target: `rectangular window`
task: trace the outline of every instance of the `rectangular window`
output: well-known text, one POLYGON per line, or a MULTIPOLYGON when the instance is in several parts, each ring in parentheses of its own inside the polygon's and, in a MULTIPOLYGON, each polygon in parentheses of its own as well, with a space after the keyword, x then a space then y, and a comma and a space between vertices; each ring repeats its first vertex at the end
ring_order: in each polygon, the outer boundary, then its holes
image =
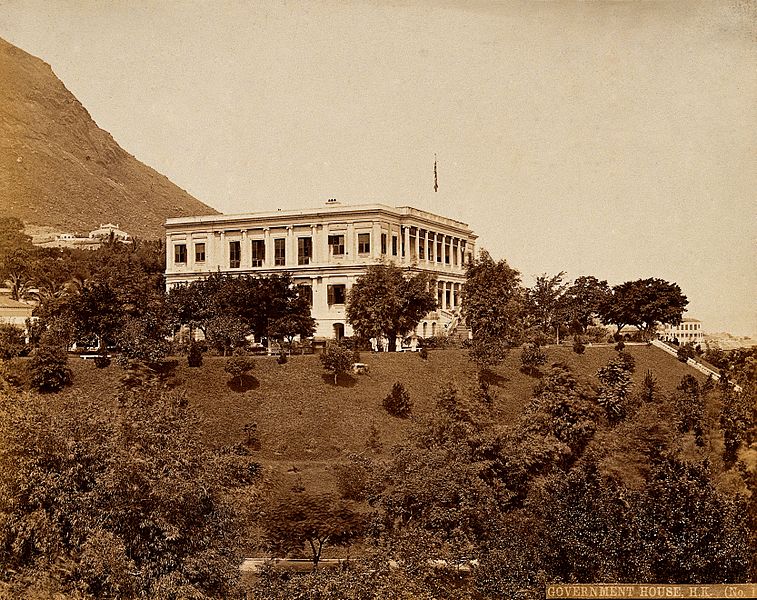
POLYGON ((274 266, 286 266, 286 239, 282 238, 274 239, 274 266))
POLYGON ((370 233, 358 233, 358 254, 369 254, 371 250, 370 245, 370 233))
POLYGON ((174 261, 177 265, 182 263, 185 264, 187 261, 187 249, 186 244, 176 244, 174 247, 174 261))
POLYGON ((433 239, 433 235, 430 235, 429 237, 427 251, 427 259, 428 261, 432 261, 433 257, 433 246, 434 242, 433 239))
POLYGON ((398 246, 397 242, 397 238, 396 236, 392 236, 392 254, 393 256, 397 256, 398 246))
POLYGON ((312 257, 312 237, 299 237, 298 240, 298 265, 307 265, 311 263, 312 257))
POLYGON ((387 234, 382 232, 381 237, 381 254, 384 255, 387 253, 387 234))
POLYGON ((229 268, 239 268, 241 264, 241 241, 230 241, 229 244, 229 268))
POLYGON ((328 235, 328 243, 330 250, 331 256, 341 256, 345 254, 345 236, 340 234, 341 235, 328 235))
POLYGON ((308 305, 308 306, 312 307, 313 301, 313 294, 311 285, 303 284, 297 285, 298 297, 305 299, 308 305))
POLYGON ((441 239, 439 239, 436 244, 436 261, 438 262, 442 262, 442 243, 441 239))
POLYGON ((421 238, 419 240, 418 255, 421 260, 425 259, 425 249, 424 240, 425 239, 421 238))
POLYGON ((446 242, 445 242, 444 247, 445 257, 445 261, 444 259, 445 264, 450 264, 450 244, 446 242))
POLYGON ((205 243, 195 243, 195 262, 205 262, 206 258, 206 247, 205 243))
POLYGON ((328 305, 341 305, 345 304, 346 298, 346 285, 327 285, 328 305))
POLYGON ((256 268, 263 266, 265 259, 265 240, 252 240, 251 245, 251 266, 256 268))

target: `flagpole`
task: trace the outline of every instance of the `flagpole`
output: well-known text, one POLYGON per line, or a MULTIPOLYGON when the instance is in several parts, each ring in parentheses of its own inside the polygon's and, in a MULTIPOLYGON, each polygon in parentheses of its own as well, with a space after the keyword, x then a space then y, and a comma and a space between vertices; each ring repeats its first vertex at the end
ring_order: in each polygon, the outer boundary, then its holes
POLYGON ((437 165, 437 156, 435 152, 434 171, 434 189, 435 193, 438 192, 438 186, 437 165))

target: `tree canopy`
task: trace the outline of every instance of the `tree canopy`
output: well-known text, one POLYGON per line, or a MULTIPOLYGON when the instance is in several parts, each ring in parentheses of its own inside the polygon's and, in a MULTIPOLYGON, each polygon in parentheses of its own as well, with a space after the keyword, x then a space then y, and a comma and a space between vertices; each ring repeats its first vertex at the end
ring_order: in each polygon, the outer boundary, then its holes
POLYGON ((389 351, 396 351, 396 338, 413 330, 427 313, 436 308, 436 299, 433 290, 433 281, 429 274, 422 272, 409 276, 398 266, 391 263, 369 266, 366 273, 358 278, 348 294, 346 314, 347 320, 353 327, 359 337, 368 338, 385 336, 389 342, 389 351))
POLYGON ((625 282, 613 287, 611 295, 607 298, 601 310, 601 318, 604 323, 615 325, 619 334, 625 325, 634 325, 643 330, 649 338, 653 335, 658 323, 679 324, 689 300, 682 293, 678 285, 658 278, 649 278, 625 282))
POLYGON ((509 266, 505 259, 495 262, 487 251, 481 250, 478 258, 467 265, 466 272, 467 278, 462 287, 461 312, 473 334, 473 344, 472 353, 477 362, 482 365, 493 364, 502 359, 506 348, 520 345, 524 328, 524 292, 520 282, 520 274, 509 266))

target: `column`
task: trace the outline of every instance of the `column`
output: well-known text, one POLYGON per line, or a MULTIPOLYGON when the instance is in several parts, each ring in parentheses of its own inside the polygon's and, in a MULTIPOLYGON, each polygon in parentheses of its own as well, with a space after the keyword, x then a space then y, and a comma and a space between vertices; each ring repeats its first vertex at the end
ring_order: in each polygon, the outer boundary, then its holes
POLYGON ((429 252, 429 242, 430 238, 428 229, 425 230, 424 239, 424 253, 423 260, 424 262, 428 262, 429 252))
POLYGON ((355 229, 354 222, 347 222, 347 229, 345 237, 345 253, 347 256, 347 260, 354 262, 357 257, 357 246, 355 238, 355 229))
POLYGON ((195 257, 193 239, 193 233, 189 232, 186 237, 187 251, 187 265, 188 271, 193 272, 195 269, 195 257))
POLYGON ((380 245, 381 241, 380 234, 381 236, 380 225, 378 222, 374 221, 372 222, 371 241, 371 257, 375 259, 380 257, 380 245))
POLYGON ((246 269, 250 268, 251 264, 251 246, 248 240, 248 230, 242 228, 241 232, 240 253, 241 251, 240 260, 240 265, 241 269, 246 269))
POLYGON ((433 232, 430 239, 429 243, 431 243, 432 252, 431 257, 431 262, 436 264, 437 258, 437 233, 433 232))
POLYGON ((220 231, 220 251, 218 263, 222 270, 225 270, 229 268, 229 262, 228 258, 229 254, 227 246, 226 239, 225 231, 220 231))
POLYGON ((420 261, 421 260, 419 251, 420 245, 419 246, 420 236, 420 228, 416 226, 415 241, 415 255, 414 259, 418 261, 420 261))
POLYGON ((296 255, 296 241, 294 237, 293 226, 289 225, 287 228, 286 255, 285 260, 285 266, 293 266, 297 264, 296 255))
POLYGON ((318 264, 320 255, 319 246, 317 240, 317 224, 310 224, 311 236, 311 245, 312 251, 311 264, 318 264))
POLYGON ((411 262, 410 249, 410 228, 406 225, 404 228, 404 246, 405 252, 403 260, 406 264, 411 262))
POLYGON ((264 234, 265 254, 263 266, 268 268, 272 266, 274 261, 274 251, 269 227, 263 227, 264 234))

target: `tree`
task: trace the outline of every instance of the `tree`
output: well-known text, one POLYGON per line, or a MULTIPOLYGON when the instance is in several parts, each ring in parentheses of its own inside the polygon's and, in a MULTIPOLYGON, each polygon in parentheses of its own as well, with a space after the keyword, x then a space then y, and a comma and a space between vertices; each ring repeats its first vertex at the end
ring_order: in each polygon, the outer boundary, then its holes
POLYGON ((642 329, 648 339, 654 335, 657 325, 661 323, 679 324, 688 301, 677 284, 654 278, 647 278, 623 283, 612 288, 612 294, 605 302, 601 310, 603 323, 616 325, 618 335, 625 325, 634 325, 642 329))
POLYGON ((309 307, 306 307, 307 312, 303 311, 292 312, 281 317, 273 321, 269 328, 269 334, 275 339, 286 340, 290 350, 296 336, 303 340, 310 337, 315 333, 315 321, 310 315, 309 307))
POLYGON ((7 324, 0 324, 0 360, 9 360, 20 355, 24 348, 25 344, 23 330, 13 325, 7 324))
POLYGON ((587 328, 592 324, 594 317, 599 315, 602 308, 612 291, 605 280, 599 280, 592 276, 582 276, 575 279, 573 283, 564 290, 562 306, 566 320, 570 325, 571 330, 576 333, 586 333, 587 328))
POLYGON ((222 355, 229 355, 237 348, 245 346, 247 342, 246 336, 249 332, 249 328, 243 323, 241 319, 230 314, 220 314, 207 322, 206 327, 206 334, 208 342, 222 355))
POLYGON ((253 359, 240 350, 236 350, 234 354, 226 360, 226 364, 224 368, 225 372, 231 376, 233 382, 236 380, 241 387, 242 378, 254 367, 253 359))
POLYGON ((544 332, 549 333, 554 327, 556 342, 559 345, 560 335, 560 327, 565 320, 565 316, 563 308, 563 296, 568 284, 563 283, 564 271, 550 277, 546 273, 538 277, 534 286, 527 291, 528 310, 544 332))
POLYGON ((60 390, 72 382, 72 372, 68 365, 67 352, 61 347, 43 345, 35 350, 27 366, 30 374, 30 384, 35 389, 46 392, 52 392, 60 390))
POLYGON ((674 397, 674 405, 680 430, 683 434, 692 430, 695 434, 697 445, 704 445, 705 393, 697 380, 693 375, 687 374, 681 379, 674 397))
POLYGON ((626 418, 629 412, 630 391, 632 386, 631 375, 633 371, 633 363, 629 360, 630 356, 624 353, 620 353, 617 357, 610 360, 607 365, 599 369, 598 376, 601 385, 597 401, 603 408, 610 423, 614 425, 626 418))
POLYGON ((300 551, 306 544, 310 548, 313 567, 317 568, 324 547, 328 544, 338 546, 346 545, 363 533, 364 525, 364 518, 353 509, 351 504, 328 494, 315 494, 291 492, 273 502, 264 521, 269 548, 274 552, 287 554, 300 551))
POLYGON ((409 418, 412 408, 412 402, 408 393, 402 383, 396 382, 393 386, 391 392, 384 398, 383 403, 384 408, 390 415, 401 418, 409 418))
POLYGON ((198 439, 199 422, 182 398, 149 386, 121 394, 117 403, 104 405, 100 399, 79 398, 55 409, 41 397, 0 398, 0 565, 0 582, 10 586, 12 597, 43 597, 23 593, 41 582, 47 582, 50 595, 93 598, 194 598, 206 600, 231 597, 239 576, 238 523, 226 496, 231 489, 249 483, 256 469, 230 455, 208 451, 198 439))
POLYGON ((538 375, 539 371, 539 367, 545 364, 547 359, 546 355, 539 345, 531 343, 524 345, 521 354, 521 358, 522 370, 528 374, 532 375, 538 375))
POLYGON ((337 385, 339 375, 347 372, 351 368, 353 361, 353 351, 337 343, 332 343, 327 345, 319 356, 324 368, 334 374, 334 385, 337 385))
POLYGON ((519 345, 523 332, 523 316, 524 294, 520 284, 520 275, 503 260, 495 262, 486 250, 482 250, 476 260, 468 264, 466 270, 467 279, 462 288, 461 312, 472 332, 473 338, 473 356, 480 365, 494 364, 503 358, 505 348, 519 345))
POLYGON ((114 289, 107 282, 90 281, 83 287, 79 293, 69 295, 66 302, 74 326, 75 332, 79 339, 96 338, 100 351, 104 352, 108 342, 113 343, 123 324, 125 316, 122 306, 114 289))
POLYGON ((363 338, 384 337, 388 339, 390 352, 396 351, 396 339, 414 330, 422 318, 430 311, 436 308, 436 298, 432 290, 434 286, 433 281, 427 273, 420 273, 407 277, 402 269, 392 263, 369 266, 365 274, 359 277, 353 285, 348 295, 346 312, 347 320, 353 327, 356 333, 363 338))

